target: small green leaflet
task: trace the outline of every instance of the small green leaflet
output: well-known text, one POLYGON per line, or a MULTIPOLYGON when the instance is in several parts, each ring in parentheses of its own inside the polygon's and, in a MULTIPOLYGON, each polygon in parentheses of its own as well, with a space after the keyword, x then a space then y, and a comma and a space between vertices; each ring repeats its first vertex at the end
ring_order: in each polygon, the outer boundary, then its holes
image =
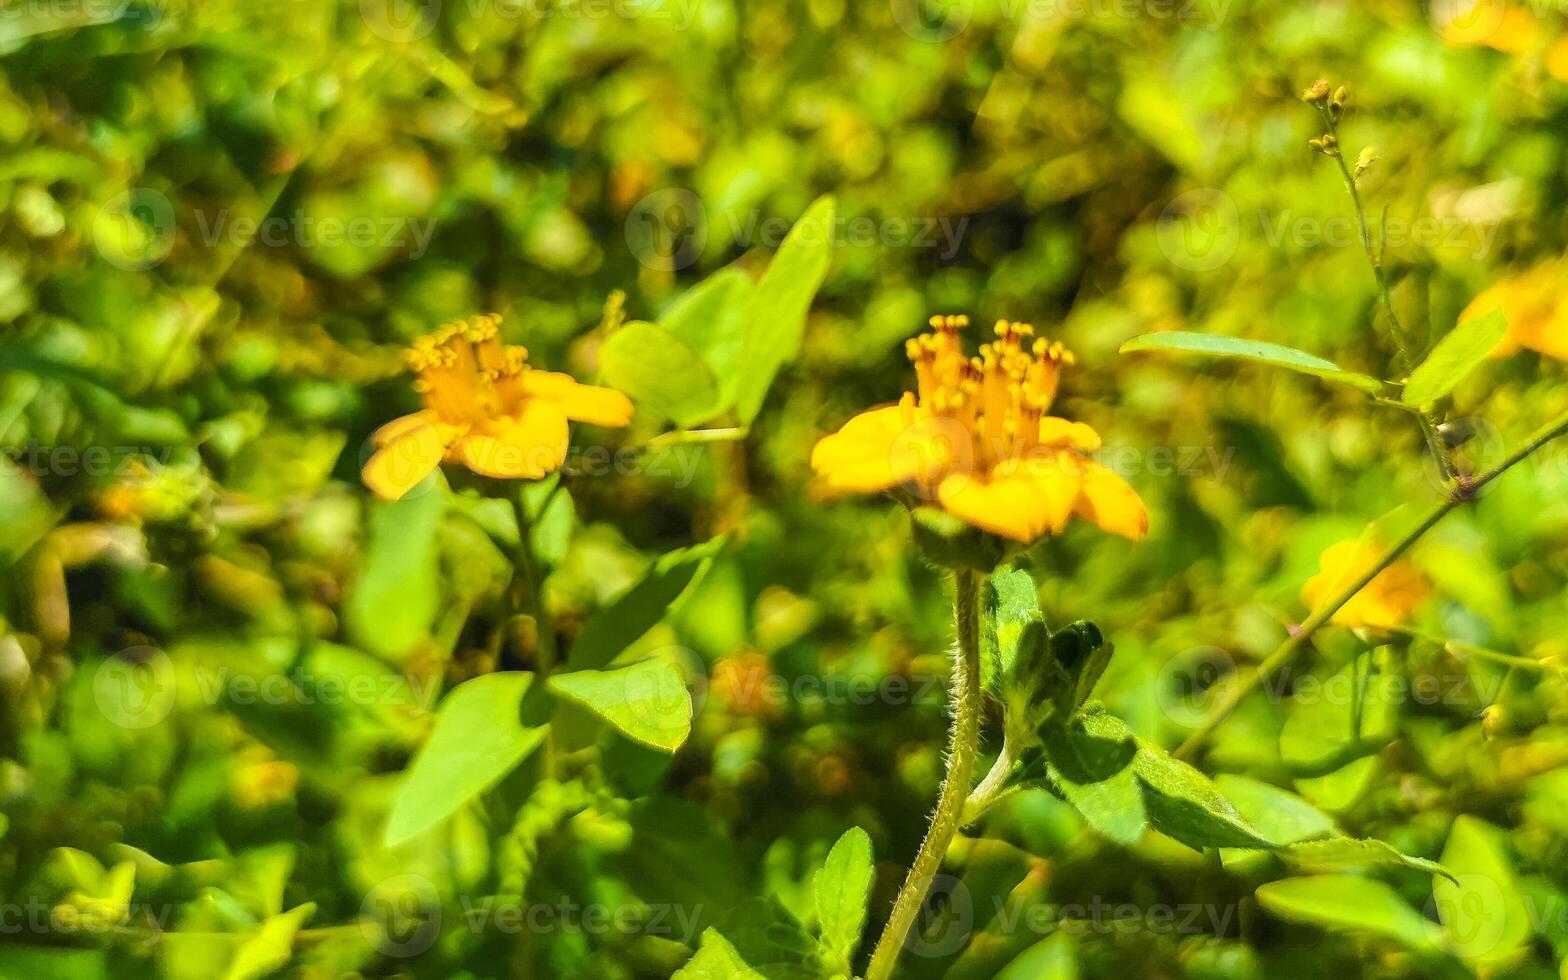
POLYGON ((1503 338, 1506 330, 1506 318, 1501 308, 1463 321, 1439 341, 1423 362, 1414 369, 1405 383, 1400 399, 1404 404, 1415 407, 1430 403, 1448 394, 1475 368, 1481 363, 1503 338))
POLYGON ((583 670, 551 676, 546 683, 550 690, 579 704, 601 717, 626 736, 648 747, 667 752, 675 752, 691 733, 692 704, 680 667, 671 660, 656 657, 616 670, 583 670))
POLYGON ((1283 368, 1351 386, 1369 394, 1378 395, 1384 391, 1384 383, 1370 376, 1342 369, 1332 362, 1302 351, 1269 342, 1186 332, 1163 332, 1135 337, 1122 345, 1119 352, 1168 351, 1194 353, 1218 357, 1238 358, 1283 368))
POLYGON ((534 677, 529 672, 500 672, 476 677, 457 686, 442 701, 430 737, 413 760, 394 801, 386 832, 386 843, 393 847, 436 825, 474 797, 494 785, 523 760, 542 739, 547 728, 525 726, 521 719, 521 705, 534 677))
POLYGON ((641 321, 632 321, 624 324, 609 335, 600 347, 599 362, 606 383, 626 393, 640 405, 684 428, 716 415, 719 401, 719 383, 712 369, 692 349, 664 327, 641 321))
POLYGON ((822 869, 814 876, 813 891, 823 955, 833 971, 848 975, 852 958, 859 941, 866 914, 866 907, 873 876, 872 844, 864 829, 854 827, 841 836, 830 851, 822 869))
POLYGON ((673 975, 672 980, 764 980, 763 975, 752 969, 746 964, 732 944, 713 928, 708 928, 702 933, 699 951, 682 968, 673 975))
POLYGON ((757 416, 767 392, 779 370, 797 355, 803 338, 806 314, 829 269, 835 230, 835 200, 826 195, 813 203, 795 224, 770 263, 754 293, 740 360, 735 398, 737 415, 743 425, 749 425, 757 416))
POLYGON ((717 415, 733 406, 739 375, 739 365, 747 326, 748 314, 756 287, 750 278, 738 269, 731 267, 720 270, 686 291, 659 316, 657 324, 699 355, 718 379, 719 395, 713 414, 717 415))
POLYGON ((437 537, 447 502, 447 491, 436 474, 396 502, 374 504, 371 513, 369 539, 361 572, 349 588, 342 610, 348 634, 358 645, 386 659, 398 659, 426 635, 442 604, 438 563, 437 537))
POLYGON ((1284 919, 1319 926, 1332 932, 1377 934, 1417 949, 1436 949, 1441 941, 1441 931, 1408 904, 1388 885, 1375 879, 1352 875, 1330 874, 1288 878, 1263 884, 1255 893, 1258 902, 1267 910, 1284 919))
POLYGON ((639 582, 590 619, 571 647, 568 658, 570 669, 602 669, 631 644, 664 618, 672 606, 706 570, 727 539, 720 536, 701 544, 670 552, 657 559, 639 582))
POLYGON ((1533 928, 1531 910, 1526 903, 1502 831, 1475 817, 1461 814, 1454 822, 1441 859, 1454 873, 1453 880, 1439 879, 1434 882, 1434 899, 1438 916, 1450 938, 1457 955, 1483 973, 1491 972, 1480 968, 1510 960, 1529 941, 1533 928))
POLYGON ((997 571, 985 580, 982 593, 981 647, 982 685, 994 698, 1003 698, 1002 686, 1004 679, 1010 675, 1027 623, 1041 619, 1035 583, 1028 573, 1018 569, 1006 568, 997 571))

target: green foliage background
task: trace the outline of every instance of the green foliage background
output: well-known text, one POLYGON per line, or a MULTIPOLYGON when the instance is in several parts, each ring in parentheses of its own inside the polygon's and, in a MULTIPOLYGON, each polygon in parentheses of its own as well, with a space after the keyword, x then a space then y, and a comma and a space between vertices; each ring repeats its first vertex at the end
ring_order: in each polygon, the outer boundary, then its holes
MULTIPOLYGON (((41 0, 0 10, 0 525, 0 912, 0 977, 661 976, 687 976, 818 975, 850 941, 813 879, 841 834, 863 827, 875 858, 866 931, 874 935, 920 837, 941 774, 949 611, 945 582, 911 547, 907 517, 884 499, 825 501, 806 465, 815 439, 909 384, 901 343, 934 311, 1030 320, 1077 352, 1058 410, 1094 425, 1151 510, 1151 538, 1137 546, 1078 525, 1026 555, 1047 623, 1093 619, 1118 648, 1096 695, 1144 740, 1174 746, 1202 716, 1213 683, 1266 655, 1305 613, 1298 594, 1323 549, 1439 494, 1410 416, 1351 389, 1257 365, 1117 351, 1131 337, 1171 328, 1276 341, 1380 378, 1396 376, 1339 175, 1305 146, 1320 128, 1296 95, 1320 75, 1351 85, 1344 145, 1378 149, 1361 193, 1385 217, 1395 304, 1425 347, 1486 283, 1566 250, 1568 87, 1542 68, 1562 14, 1524 6, 1536 33, 1509 51, 1448 43, 1421 5, 1388 2, 966 3, 687 0, 611 3, 41 0), (824 193, 837 203, 831 263, 798 346, 743 439, 647 446, 668 425, 645 409, 626 433, 579 427, 567 476, 526 493, 549 606, 564 639, 594 638, 622 662, 673 655, 695 693, 691 736, 671 755, 531 686, 524 709, 552 712, 551 743, 436 826, 389 847, 388 813, 447 689, 493 671, 538 670, 530 639, 504 629, 516 523, 468 491, 375 504, 357 480, 373 429, 416 406, 398 351, 437 323, 494 309, 537 363, 594 381, 612 292, 632 320, 659 320, 692 285, 728 266, 759 279, 790 225, 824 193), (588 907, 639 917, 625 928, 585 920, 588 907)), ((1299 668, 1221 727, 1202 765, 1233 801, 1290 809, 1258 782, 1297 792, 1346 831, 1447 865, 1459 884, 1398 864, 1313 876, 1268 854, 1199 853, 1154 833, 1111 844, 1044 789, 1020 793, 962 838, 949 860, 948 921, 902 959, 900 976, 1554 976, 1568 947, 1567 692, 1568 459, 1550 448, 1445 520, 1413 553, 1436 592, 1414 629, 1377 653, 1378 672, 1441 692, 1388 706, 1378 738, 1333 774, 1302 769, 1289 724, 1342 748, 1290 686, 1340 675, 1363 648, 1349 630, 1325 630, 1299 668)), ((1451 429, 1479 470, 1568 403, 1561 364, 1527 353, 1482 365, 1454 391, 1451 429)), ((847 837, 833 873, 853 877, 861 840, 847 837)))

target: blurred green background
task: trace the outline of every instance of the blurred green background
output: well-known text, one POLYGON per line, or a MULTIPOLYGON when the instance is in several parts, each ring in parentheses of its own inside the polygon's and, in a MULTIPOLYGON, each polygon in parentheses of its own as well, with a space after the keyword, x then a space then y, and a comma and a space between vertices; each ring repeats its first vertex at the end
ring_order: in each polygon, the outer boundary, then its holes
MULTIPOLYGON (((1116 352, 1132 336, 1171 328, 1273 340, 1392 378, 1373 285, 1337 172, 1305 146, 1320 128, 1297 94, 1320 75, 1350 86, 1346 152, 1377 148, 1361 193, 1382 219, 1395 305, 1423 344, 1442 336, 1480 288, 1568 249, 1568 22, 1557 5, 1241 0, 791 0, 183 0, 20 0, 0 7, 0 690, 0 977, 670 976, 716 926, 767 976, 812 976, 795 933, 812 919, 811 874, 851 824, 874 840, 873 934, 919 841, 941 775, 949 608, 943 580, 911 548, 907 519, 886 500, 825 500, 806 465, 814 439, 911 383, 901 343, 936 311, 1032 321, 1077 352, 1058 409, 1106 435, 1107 457, 1149 503, 1152 535, 1136 545, 1077 526, 1027 555, 1051 622, 1092 618, 1119 647, 1098 695, 1142 736, 1174 745, 1203 715, 1214 683, 1268 653, 1304 612, 1298 593, 1326 547, 1439 492, 1411 418, 1347 390, 1264 368, 1116 352), (594 381, 606 302, 651 321, 702 277, 732 264, 755 277, 811 200, 836 197, 833 261, 801 346, 743 440, 647 449, 663 423, 643 412, 626 433, 587 428, 536 537, 552 614, 569 640, 666 553, 725 535, 691 587, 636 648, 680 650, 697 709, 691 740, 670 757, 578 717, 565 774, 526 765, 436 829, 395 848, 382 844, 388 808, 442 689, 496 669, 534 669, 526 646, 497 640, 511 569, 475 498, 390 512, 358 483, 370 432, 416 406, 399 351, 439 322, 495 310, 537 363, 594 381), (622 928, 585 919, 585 908, 642 917, 622 928)), ((1133 849, 1103 843, 1045 791, 1020 794, 959 843, 939 908, 951 922, 900 964, 907 977, 1555 976, 1568 946, 1568 604, 1568 456, 1557 448, 1518 468, 1426 537, 1412 557, 1435 590, 1413 630, 1387 647, 1389 672, 1437 679, 1443 696, 1400 703, 1391 735, 1328 785, 1293 770, 1279 750, 1292 688, 1254 697, 1218 732, 1203 767, 1297 789, 1352 832, 1467 868, 1482 940, 1435 939, 1396 914, 1349 908, 1340 922, 1287 923, 1250 896, 1289 868, 1199 854, 1151 833, 1133 849), (1538 661, 1526 667, 1465 653, 1474 647, 1538 661)), ((1454 393, 1450 438, 1482 466, 1568 404, 1561 363, 1528 352, 1486 364, 1454 393)), ((1374 868, 1411 916, 1437 922, 1430 875, 1374 868)), ((1348 630, 1326 630, 1294 679, 1334 675, 1360 647, 1348 630)))

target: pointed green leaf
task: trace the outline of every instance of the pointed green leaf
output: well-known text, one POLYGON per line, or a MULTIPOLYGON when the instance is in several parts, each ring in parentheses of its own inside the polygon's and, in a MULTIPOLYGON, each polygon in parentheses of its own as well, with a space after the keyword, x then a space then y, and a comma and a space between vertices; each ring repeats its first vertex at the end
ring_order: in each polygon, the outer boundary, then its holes
POLYGON ((1367 375, 1344 370, 1332 362, 1305 352, 1270 342, 1186 332, 1165 332, 1138 336, 1124 343, 1120 349, 1121 353, 1148 351, 1174 351, 1229 358, 1239 358, 1286 369, 1351 386, 1374 396, 1383 392, 1384 383, 1367 375))
POLYGON ((703 932, 699 950, 682 968, 673 975, 672 980, 764 980, 763 975, 752 969, 746 964, 734 947, 716 929, 710 928, 703 932))
POLYGON ((1357 867, 1400 866, 1430 874, 1448 877, 1451 873, 1439 863, 1405 854, 1381 840, 1335 837, 1327 839, 1294 843, 1279 853, 1288 864, 1305 869, 1323 871, 1357 867))
POLYGON ((1442 863, 1455 874, 1454 880, 1439 879, 1434 882, 1434 897, 1437 913, 1459 956, 1471 965, 1495 964, 1512 959, 1529 940, 1533 928, 1530 909, 1526 904, 1501 831, 1477 818, 1463 814, 1455 820, 1442 856, 1442 863))
POLYGON ((1140 840, 1147 823, 1142 788, 1131 765, 1137 751, 1136 743, 1121 723, 1105 713, 1090 713, 1075 719, 1068 726, 1052 721, 1041 727, 1042 745, 1052 783, 1093 828, 1119 844, 1130 845, 1140 840))
POLYGON ((1196 849, 1207 846, 1268 848, 1275 845, 1249 824, 1208 778, 1192 766, 1171 756, 1162 748, 1140 740, 1133 767, 1145 789, 1144 798, 1150 824, 1157 830, 1196 849))
POLYGON ((1370 933, 1394 940, 1416 949, 1433 949, 1439 946, 1441 931, 1404 901, 1389 885, 1377 880, 1358 876, 1332 874, 1289 878, 1264 884, 1255 893, 1259 904, 1277 916, 1291 921, 1315 925, 1336 933, 1370 933))
POLYGON ((1028 573, 1017 568, 1000 569, 985 579, 982 591, 982 612, 980 646, 983 687, 996 698, 1002 698, 1002 682, 1010 674, 1028 623, 1042 621, 1035 583, 1028 573))
POLYGON ((813 892, 824 955, 835 970, 848 974, 851 960, 860 940, 873 876, 872 842, 864 830, 854 827, 841 836, 830 851, 821 870, 815 875, 813 892))
POLYGON ((551 676, 547 683, 551 690, 591 710, 628 737, 652 748, 668 752, 675 752, 689 735, 692 716, 691 699, 679 666, 666 658, 652 658, 613 671, 583 670, 551 676))
POLYGON ((457 686, 442 701, 430 737, 413 760, 394 801, 386 833, 386 843, 392 847, 422 833, 498 782, 528 755, 546 733, 544 726, 524 726, 520 707, 534 676, 526 672, 501 672, 476 677, 457 686))
POLYGON ((727 539, 719 536, 701 544, 668 553, 656 560, 639 582, 590 619, 571 647, 568 662, 572 670, 604 668, 626 648, 664 618, 672 606, 706 570, 727 539))
POLYGON ((719 413, 719 385, 713 370, 682 340, 663 327, 641 321, 630 321, 613 331, 600 346, 598 358, 605 381, 611 386, 624 392, 640 405, 683 427, 690 427, 719 413))
POLYGON ((1281 788, 1246 777, 1228 773, 1219 775, 1215 781, 1216 787, 1258 832, 1273 841, 1284 844, 1333 836, 1339 831, 1332 818, 1295 794, 1281 788))
POLYGON ((315 903, 305 903, 287 912, 269 917, 240 944, 223 976, 224 980, 260 980, 285 966, 292 958, 295 935, 303 924, 313 915, 316 908, 315 903))
POLYGON ((733 405, 740 372, 739 364, 746 333, 747 317, 756 287, 751 278, 738 269, 732 267, 720 270, 683 293, 658 318, 658 325, 668 331, 703 359, 718 380, 719 395, 714 414, 720 414, 733 405))
POLYGON ((748 424, 757 416, 767 392, 780 368, 797 355, 803 338, 806 315, 828 271, 833 247, 835 204, 832 196, 824 196, 813 203, 795 224, 770 263, 753 296, 738 371, 735 409, 742 424, 748 424))
POLYGON ((360 573, 349 588, 342 613, 347 632, 357 645, 386 658, 401 657, 426 635, 442 606, 436 541, 448 496, 438 474, 433 476, 434 485, 422 484, 397 502, 374 504, 370 519, 369 539, 360 573))
POLYGON ((1481 363, 1503 338, 1506 330, 1506 318, 1501 308, 1461 322, 1438 342, 1423 362, 1414 369, 1405 383, 1400 400, 1411 406, 1420 406, 1434 401, 1448 394, 1468 374, 1481 363))

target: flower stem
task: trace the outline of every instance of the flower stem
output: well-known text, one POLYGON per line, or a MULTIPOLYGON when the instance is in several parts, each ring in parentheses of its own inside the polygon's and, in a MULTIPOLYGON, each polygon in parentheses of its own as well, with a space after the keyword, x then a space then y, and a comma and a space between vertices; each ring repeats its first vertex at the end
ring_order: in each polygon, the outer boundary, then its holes
POLYGON ((1432 507, 1408 534, 1382 554, 1368 570, 1312 614, 1245 679, 1227 689, 1221 701, 1200 726, 1182 744, 1175 753, 1179 757, 1190 758, 1203 747, 1219 724, 1230 715, 1243 698, 1259 687, 1263 681, 1287 665, 1306 641, 1342 607, 1451 511, 1475 498, 1480 489, 1554 439, 1568 432, 1568 412, 1540 429, 1528 440, 1495 466, 1473 477, 1459 481, 1457 490, 1432 507))
POLYGON ((538 563, 532 549, 532 524, 522 492, 508 494, 512 502, 517 523, 519 540, 514 555, 514 576, 512 599, 514 613, 526 611, 534 618, 536 631, 536 660, 538 673, 542 678, 553 668, 555 659, 555 640, 553 628, 542 590, 543 584, 538 563))
POLYGON ((965 801, 960 824, 967 825, 976 821, 1007 794, 1004 786, 1018 759, 1015 738, 1004 734, 1003 744, 993 765, 965 801))
MULTIPOLYGON (((1408 374, 1415 366, 1410 338, 1393 307, 1380 255, 1374 247, 1370 228, 1354 175, 1345 161, 1342 151, 1336 150, 1331 156, 1337 165, 1352 202, 1364 252, 1372 270, 1383 310, 1389 322, 1397 353, 1397 365, 1402 374, 1408 374)), ((1452 462, 1437 433, 1437 419, 1428 411, 1418 406, 1416 413, 1425 442, 1438 467, 1445 485, 1449 485, 1455 476, 1452 462)), ((1328 109, 1320 109, 1329 133, 1337 136, 1338 120, 1328 109)))
POLYGON ((954 716, 946 772, 935 811, 923 843, 894 902, 892 912, 872 956, 864 980, 885 980, 891 973, 908 932, 958 828, 971 783, 977 750, 980 718, 978 604, 979 575, 965 568, 955 570, 955 619, 957 650, 952 693, 954 716))

